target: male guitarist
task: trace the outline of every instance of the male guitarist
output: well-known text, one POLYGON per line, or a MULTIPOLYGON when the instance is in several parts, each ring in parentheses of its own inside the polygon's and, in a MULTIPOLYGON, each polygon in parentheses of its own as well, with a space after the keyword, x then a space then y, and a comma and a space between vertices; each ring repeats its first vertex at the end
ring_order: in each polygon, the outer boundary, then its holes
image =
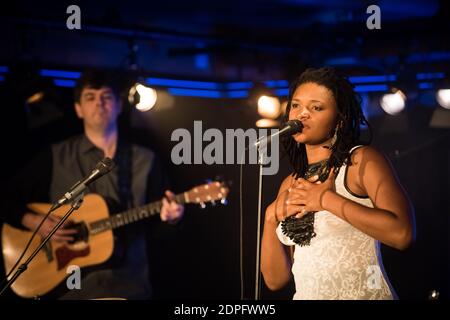
MULTIPOLYGON (((53 145, 47 150, 43 152, 19 174, 7 198, 7 210, 8 215, 5 219, 10 225, 35 230, 43 216, 31 213, 26 204, 32 202, 55 202, 77 181, 88 174, 103 157, 113 158, 116 166, 111 172, 91 184, 88 190, 104 197, 111 208, 122 210, 142 205, 164 196, 160 213, 161 220, 174 224, 183 217, 184 207, 175 201, 174 194, 166 189, 167 184, 156 156, 151 150, 129 143, 119 136, 117 119, 122 108, 117 85, 111 75, 105 72, 90 70, 81 76, 75 88, 75 112, 84 123, 84 134, 53 145)), ((148 276, 146 234, 149 222, 139 222, 114 231, 114 250, 111 258, 105 263, 82 270, 81 289, 65 290, 57 296, 61 299, 92 299, 114 297, 130 299, 151 299, 152 291, 148 276)), ((71 241, 77 231, 70 227, 70 222, 52 236, 54 241, 71 241)), ((45 237, 59 220, 52 216, 43 224, 38 234, 45 237)))

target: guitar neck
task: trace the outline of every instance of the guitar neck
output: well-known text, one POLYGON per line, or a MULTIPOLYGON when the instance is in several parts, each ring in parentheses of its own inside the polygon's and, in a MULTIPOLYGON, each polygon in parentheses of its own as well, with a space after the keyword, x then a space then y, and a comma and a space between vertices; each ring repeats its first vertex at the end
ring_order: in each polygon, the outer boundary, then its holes
MULTIPOLYGON (((162 199, 151 203, 112 215, 107 218, 93 222, 90 225, 91 234, 95 234, 100 233, 104 231, 118 228, 141 220, 146 219, 152 216, 160 213, 162 205, 162 199)), ((175 200, 180 204, 184 204, 190 201, 189 200, 186 195, 186 193, 181 193, 176 195, 175 196, 175 200)))

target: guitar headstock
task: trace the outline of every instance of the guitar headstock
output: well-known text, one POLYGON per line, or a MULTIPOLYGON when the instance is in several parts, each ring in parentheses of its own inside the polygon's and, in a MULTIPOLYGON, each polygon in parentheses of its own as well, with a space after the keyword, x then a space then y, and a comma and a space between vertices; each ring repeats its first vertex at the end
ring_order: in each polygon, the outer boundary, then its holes
POLYGON ((215 201, 219 201, 219 199, 222 204, 226 204, 226 198, 229 192, 229 189, 225 183, 217 181, 213 181, 205 184, 194 187, 188 191, 184 193, 185 198, 187 203, 191 203, 200 204, 203 209, 206 203, 210 202, 215 204, 215 201))

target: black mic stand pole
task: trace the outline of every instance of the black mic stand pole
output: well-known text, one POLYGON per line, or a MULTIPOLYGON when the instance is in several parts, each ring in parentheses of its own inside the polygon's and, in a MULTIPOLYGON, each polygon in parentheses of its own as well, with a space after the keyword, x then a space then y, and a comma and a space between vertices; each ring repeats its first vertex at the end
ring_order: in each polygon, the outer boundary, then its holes
POLYGON ((46 244, 53 235, 68 218, 72 213, 74 211, 78 209, 81 205, 83 201, 84 192, 82 192, 74 199, 69 210, 63 217, 55 226, 52 230, 24 263, 19 266, 12 277, 8 281, 5 285, 0 292, 0 296, 8 289, 23 272, 27 269, 29 264, 32 260, 38 253, 46 244))
POLYGON ((261 277, 260 270, 261 241, 261 227, 262 205, 263 178, 264 155, 267 150, 267 136, 266 139, 257 145, 258 158, 259 170, 258 195, 258 201, 257 224, 256 252, 255 285, 255 300, 260 300, 260 281, 261 277))
POLYGON ((259 169, 258 198, 257 228, 256 251, 255 281, 255 300, 260 300, 260 281, 261 277, 260 266, 261 244, 261 227, 262 205, 263 176, 264 155, 267 153, 267 147, 269 143, 272 143, 272 139, 278 139, 281 134, 285 134, 293 130, 300 132, 303 126, 301 122, 297 120, 293 120, 290 128, 284 128, 271 136, 267 136, 259 139, 255 142, 253 146, 257 148, 259 169))

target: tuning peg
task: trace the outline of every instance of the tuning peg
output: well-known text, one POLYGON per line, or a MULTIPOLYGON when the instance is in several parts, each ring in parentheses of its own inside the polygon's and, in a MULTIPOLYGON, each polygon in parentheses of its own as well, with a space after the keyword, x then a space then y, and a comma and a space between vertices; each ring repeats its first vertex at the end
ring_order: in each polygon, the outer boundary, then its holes
POLYGON ((212 183, 212 179, 207 179, 206 178, 205 183, 210 184, 208 183, 212 183))
POLYGON ((212 200, 211 202, 212 206, 215 206, 216 204, 215 200, 212 200))
POLYGON ((220 204, 227 205, 228 204, 228 200, 226 198, 222 198, 220 202, 222 203, 220 204))
POLYGON ((206 206, 207 205, 203 202, 200 202, 200 206, 203 210, 206 206))

